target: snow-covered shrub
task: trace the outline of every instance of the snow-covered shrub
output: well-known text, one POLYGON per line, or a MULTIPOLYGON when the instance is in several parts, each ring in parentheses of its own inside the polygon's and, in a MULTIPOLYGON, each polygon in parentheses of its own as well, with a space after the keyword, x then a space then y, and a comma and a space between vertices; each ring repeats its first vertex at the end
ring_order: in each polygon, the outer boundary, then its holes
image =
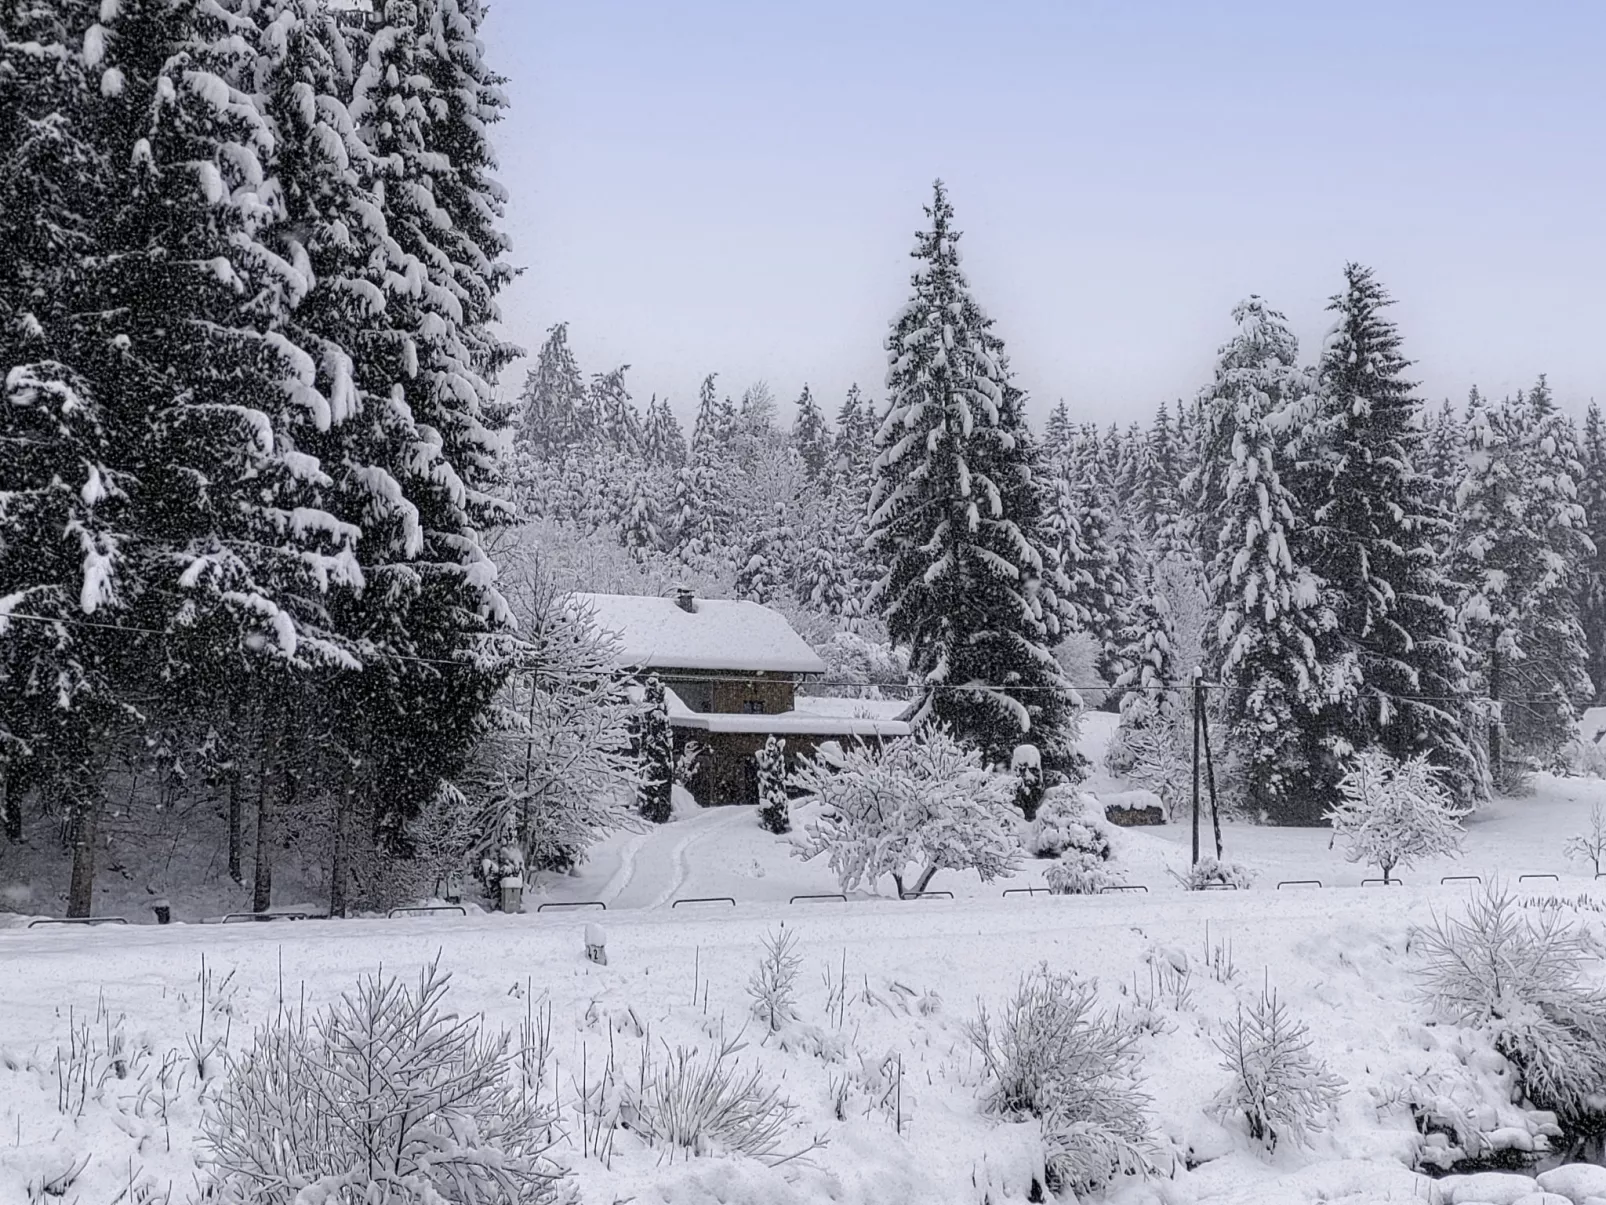
POLYGON ((1079 850, 1073 849, 1066 852, 1060 860, 1051 863, 1044 872, 1044 881, 1053 894, 1099 894, 1105 887, 1115 885, 1118 881, 1097 856, 1079 850))
POLYGON ((759 821, 761 826, 769 832, 779 835, 789 832, 791 827, 789 812, 790 798, 787 790, 784 748, 785 742, 772 735, 755 755, 759 800, 759 821))
POLYGON ((975 869, 985 883, 1011 872, 1018 863, 1019 845, 1014 829, 1013 778, 984 769, 977 753, 964 749, 941 727, 930 727, 875 748, 859 744, 844 749, 837 760, 802 758, 790 781, 797 790, 820 800, 820 816, 806 827, 806 840, 795 852, 806 860, 825 854, 844 892, 889 875, 902 896, 911 866, 917 876, 908 891, 923 892, 939 870, 975 869))
POLYGON ((1173 870, 1168 872, 1187 890, 1199 891, 1224 886, 1245 890, 1251 886, 1258 872, 1244 865, 1233 862, 1223 862, 1205 855, 1184 874, 1180 874, 1173 870))
POLYGON ((1035 818, 1026 833, 1025 843, 1028 852, 1038 858, 1057 858, 1069 851, 1077 851, 1099 860, 1109 860, 1111 853, 1109 838, 1102 824, 1087 815, 1087 797, 1068 785, 1056 785, 1046 791, 1035 818))
POLYGON ((967 1034, 982 1060, 989 1084, 982 1104, 990 1112, 1007 1116, 1031 1115, 1042 1120, 1049 1187, 1086 1193, 1123 1174, 1147 1170, 1148 1097, 1138 1086, 1137 1032, 1096 1010, 1094 983, 1051 971, 1045 965, 1025 976, 996 1022, 982 1005, 975 1020, 967 1025, 967 1034))
POLYGON ((1495 1049, 1516 1068, 1525 1094, 1539 1107, 1553 1110, 1569 1125, 1606 1113, 1601 1097, 1606 1094, 1606 993, 1586 981, 1582 967, 1597 958, 1597 950, 1587 935, 1553 910, 1527 914, 1511 894, 1492 884, 1469 901, 1463 918, 1435 917, 1432 924, 1412 933, 1412 944, 1421 959, 1420 972, 1428 999, 1438 1014, 1453 1022, 1477 1027, 1493 1035, 1495 1049))
POLYGON ((1241 1115, 1246 1119, 1251 1137, 1273 1149, 1280 1140, 1303 1146, 1310 1134, 1324 1126, 1343 1091, 1344 1081, 1329 1072, 1324 1062, 1312 1054, 1308 1026, 1292 1016, 1273 990, 1265 990, 1247 1012, 1240 1002, 1236 1017, 1214 1041, 1222 1057, 1221 1067, 1233 1076, 1232 1083, 1215 1098, 1214 1107, 1219 1116, 1241 1115))
POLYGON ((1016 780, 1015 803, 1025 820, 1034 821, 1044 796, 1046 788, 1040 751, 1034 745, 1024 744, 1015 748, 1012 755, 1010 769, 1016 780))
POLYGON ((697 774, 705 748, 703 744, 694 740, 688 740, 684 745, 679 755, 675 758, 673 774, 674 783, 689 789, 697 774))
POLYGON ((447 1200, 489 1205, 539 1205, 559 1200, 563 1171, 547 1158, 555 1119, 512 1071, 508 1034, 486 1035, 478 1018, 457 1018, 444 1006, 450 977, 433 964, 422 970, 416 991, 392 977, 372 977, 309 1020, 305 1012, 281 1013, 259 1030, 244 1057, 233 1060, 202 1126, 213 1156, 214 1201, 244 1205, 306 1205, 310 1202, 447 1200))
POLYGON ((1380 867, 1386 883, 1393 870, 1420 859, 1459 853, 1463 836, 1461 820, 1466 810, 1454 800, 1425 754, 1401 761, 1380 749, 1371 749, 1357 755, 1339 783, 1340 801, 1324 815, 1338 834, 1346 838, 1348 860, 1380 867))
POLYGON ((1592 805, 1588 829, 1584 833, 1568 838, 1564 850, 1568 857, 1583 861, 1590 861, 1597 879, 1600 875, 1602 861, 1606 856, 1606 806, 1597 800, 1592 805))
MULTIPOLYGON (((742 1047, 740 1041, 728 1040, 704 1053, 679 1047, 660 1064, 644 1064, 641 1079, 629 1093, 625 1112, 631 1126, 650 1144, 699 1155, 739 1153, 774 1165, 795 1158, 799 1152, 783 1153, 782 1145, 791 1128, 796 1107, 782 1097, 778 1088, 765 1085, 766 1074, 762 1068, 743 1069, 736 1057, 742 1047)), ((824 1144, 817 1137, 808 1149, 824 1144)))
POLYGON ((777 1032, 789 1021, 796 1019, 796 984, 802 960, 796 952, 796 935, 783 927, 766 939, 764 956, 749 981, 747 990, 754 1003, 754 1013, 764 1021, 771 1032, 777 1032))

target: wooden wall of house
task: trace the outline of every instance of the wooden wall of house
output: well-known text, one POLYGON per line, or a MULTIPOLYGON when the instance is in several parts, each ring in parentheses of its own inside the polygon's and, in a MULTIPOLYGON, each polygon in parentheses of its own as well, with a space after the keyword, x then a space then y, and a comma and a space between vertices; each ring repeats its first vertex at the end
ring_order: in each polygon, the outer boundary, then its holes
MULTIPOLYGON (((758 803, 756 762, 754 756, 767 740, 767 734, 714 733, 678 728, 674 731, 677 757, 688 740, 694 740, 704 748, 696 777, 690 787, 701 806, 754 805, 758 803)), ((806 735, 789 734, 784 737, 788 769, 795 767, 797 757, 804 754, 812 755, 823 741, 834 738, 806 735)))
POLYGON ((734 674, 703 674, 686 671, 660 670, 660 678, 667 687, 676 690, 691 709, 731 714, 750 713, 749 702, 761 703, 761 714, 778 714, 791 710, 794 706, 796 682, 790 677, 749 676, 734 674))

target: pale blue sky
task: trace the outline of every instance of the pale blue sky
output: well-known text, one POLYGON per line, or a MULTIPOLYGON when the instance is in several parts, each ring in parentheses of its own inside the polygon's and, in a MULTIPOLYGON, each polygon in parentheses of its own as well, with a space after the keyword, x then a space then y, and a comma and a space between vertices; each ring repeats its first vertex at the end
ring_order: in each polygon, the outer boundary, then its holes
POLYGON ((629 361, 634 393, 668 392, 685 413, 709 370, 733 393, 762 376, 786 404, 806 379, 831 412, 852 380, 882 396, 885 327, 908 293, 909 251, 934 176, 950 183, 973 288, 995 319, 1040 417, 1062 395, 1081 417, 1126 421, 1205 383, 1235 300, 1258 291, 1288 314, 1309 353, 1326 326, 1322 308, 1348 258, 1372 264, 1400 302, 1395 311, 1427 397, 1517 389, 1544 370, 1569 409, 1606 394, 1606 11, 1600 0, 1230 0, 679 0, 494 0, 486 32, 492 63, 508 77, 513 109, 499 136, 520 280, 503 301, 509 334, 534 352, 550 323, 565 318, 586 372, 629 361))

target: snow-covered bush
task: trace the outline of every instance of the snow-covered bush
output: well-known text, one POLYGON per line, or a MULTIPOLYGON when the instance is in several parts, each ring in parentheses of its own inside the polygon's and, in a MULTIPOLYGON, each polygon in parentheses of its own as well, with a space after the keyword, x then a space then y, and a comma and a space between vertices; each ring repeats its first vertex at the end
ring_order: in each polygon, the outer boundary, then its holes
POLYGON ((1137 1032, 1096 1010, 1094 983, 1051 971, 1045 965, 1023 977, 1017 991, 995 1022, 983 1005, 966 1031, 983 1063, 988 1083, 983 1105, 990 1112, 1007 1116, 1029 1115, 1040 1119, 1043 1128, 1046 1169, 1052 1190, 1092 1191, 1121 1175, 1147 1170, 1148 1097, 1138 1086, 1137 1032))
POLYGON ((227 1076, 202 1125, 213 1156, 214 1195, 209 1198, 230 1205, 307 1205, 312 1202, 399 1201, 457 1201, 479 1205, 542 1205, 559 1200, 563 1171, 547 1158, 555 1121, 539 1094, 526 1093, 512 1068, 508 1034, 486 1035, 478 1018, 460 1018, 446 1010, 449 976, 432 964, 422 971, 416 990, 391 977, 364 979, 357 989, 309 1020, 305 1012, 282 1012, 262 1027, 244 1057, 230 1061, 227 1076))
MULTIPOLYGON (((767 1085, 763 1068, 743 1069, 736 1057, 742 1047, 740 1040, 728 1040, 704 1053, 679 1047, 660 1064, 644 1062, 640 1081, 627 1092, 626 1111, 631 1126, 650 1144, 697 1155, 737 1153, 775 1165, 795 1158, 799 1152, 783 1153, 782 1147, 797 1108, 782 1097, 778 1088, 767 1085)), ((807 1149, 824 1144, 818 1137, 807 1149)))
POLYGON ((1223 862, 1205 855, 1184 874, 1180 874, 1173 870, 1168 872, 1187 890, 1200 891, 1224 886, 1244 890, 1251 886, 1258 872, 1239 863, 1223 862))
POLYGON ((759 821, 761 826, 769 832, 779 835, 790 832, 789 795, 787 790, 784 748, 785 742, 772 735, 755 755, 759 800, 759 821))
POLYGON ((783 927, 766 939, 764 956, 748 982, 747 991, 753 1002, 754 1013, 764 1021, 771 1032, 777 1032, 789 1021, 796 1019, 796 984, 802 960, 796 951, 797 937, 783 927))
POLYGON ((987 882, 1011 872, 1018 863, 1019 845, 1014 829, 1013 778, 984 769, 977 753, 964 749, 941 727, 929 727, 876 748, 859 744, 843 749, 838 759, 801 758, 791 780, 796 789, 821 801, 820 817, 807 826, 805 842, 795 852, 805 860, 825 855, 844 892, 890 875, 901 897, 911 867, 916 876, 908 892, 924 892, 938 870, 974 869, 987 882))
POLYGON ((689 789, 695 780, 705 749, 703 744, 694 740, 687 740, 674 762, 673 783, 689 789))
POLYGON ((1034 821, 1045 794, 1046 787, 1040 751, 1034 745, 1024 744, 1015 748, 1012 755, 1010 769, 1016 780, 1015 803, 1025 820, 1034 821))
POLYGON ((1428 1001, 1444 1019, 1490 1032, 1496 1050, 1515 1066, 1524 1092, 1537 1106, 1555 1111, 1568 1124, 1606 1113, 1606 994, 1586 980, 1583 967, 1597 958, 1597 949, 1588 936, 1554 910, 1526 913, 1510 893, 1492 884, 1469 901, 1463 918, 1435 917, 1432 924, 1413 932, 1412 944, 1421 958, 1420 972, 1428 1001))
POLYGON ((1051 863, 1044 872, 1044 881, 1053 894, 1099 894, 1105 887, 1115 885, 1118 881, 1098 856, 1076 849, 1070 849, 1057 861, 1051 863))
POLYGON ((1596 878, 1600 876, 1602 860, 1606 857, 1606 806, 1597 800, 1592 805, 1588 829, 1584 833, 1568 838, 1564 850, 1568 858, 1591 862, 1596 878))
POLYGON ((1358 753, 1339 784, 1340 801, 1324 815, 1337 834, 1346 838, 1348 860, 1378 866, 1386 883, 1394 869, 1421 859, 1459 853, 1464 833, 1460 822, 1466 810, 1455 801, 1425 754, 1401 761, 1379 748, 1358 753))
POLYGON ((1057 858, 1069 851, 1078 851, 1100 860, 1108 860, 1112 854, 1109 839, 1102 825, 1087 815, 1087 797, 1068 785, 1056 785, 1045 792, 1036 817, 1026 832, 1025 844, 1029 853, 1036 858, 1057 858))
POLYGON ((1221 1067, 1232 1075, 1232 1083, 1215 1098, 1214 1109, 1223 1118, 1240 1114, 1246 1119, 1251 1137, 1273 1149, 1280 1140, 1303 1146, 1310 1134, 1324 1126, 1343 1091, 1344 1081, 1329 1072, 1324 1062, 1312 1054, 1308 1026, 1292 1016, 1273 990, 1265 990, 1247 1011, 1240 1002, 1236 1018, 1214 1041, 1222 1057, 1221 1067))

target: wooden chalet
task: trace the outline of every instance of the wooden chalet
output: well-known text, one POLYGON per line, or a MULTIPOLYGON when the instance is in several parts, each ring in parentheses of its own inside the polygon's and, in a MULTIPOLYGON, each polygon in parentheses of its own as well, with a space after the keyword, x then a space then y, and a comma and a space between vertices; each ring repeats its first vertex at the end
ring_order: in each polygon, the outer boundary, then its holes
POLYGON ((827 666, 778 611, 747 600, 699 599, 683 589, 670 597, 599 594, 575 594, 575 603, 595 615, 598 628, 616 638, 618 668, 640 679, 655 675, 664 686, 677 758, 693 740, 703 749, 695 778, 687 785, 703 806, 757 803, 757 771, 754 755, 771 735, 784 739, 788 763, 828 741, 887 739, 908 734, 910 702, 800 696, 798 687, 825 674, 827 666))

